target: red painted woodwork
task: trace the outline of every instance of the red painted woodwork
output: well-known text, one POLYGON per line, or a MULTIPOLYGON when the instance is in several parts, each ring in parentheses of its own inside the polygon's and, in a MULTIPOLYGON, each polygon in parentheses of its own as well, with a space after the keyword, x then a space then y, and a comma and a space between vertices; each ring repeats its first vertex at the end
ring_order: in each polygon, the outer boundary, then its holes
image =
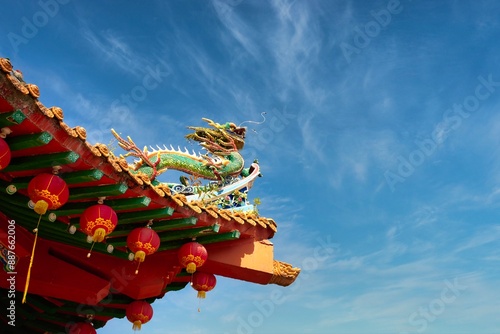
POLYGON ((11 152, 9 147, 5 140, 2 138, 0 138, 0 170, 1 170, 8 166, 10 162, 11 158, 11 152))

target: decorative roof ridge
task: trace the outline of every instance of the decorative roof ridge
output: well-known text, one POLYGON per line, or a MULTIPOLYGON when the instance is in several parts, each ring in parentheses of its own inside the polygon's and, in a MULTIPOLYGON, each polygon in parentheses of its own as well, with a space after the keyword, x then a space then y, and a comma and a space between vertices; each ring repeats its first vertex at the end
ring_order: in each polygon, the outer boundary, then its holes
POLYGON ((292 265, 288 263, 276 260, 274 260, 273 265, 273 275, 270 280, 268 284, 276 284, 282 286, 287 286, 293 283, 301 272, 301 269, 296 267, 292 267, 292 265))

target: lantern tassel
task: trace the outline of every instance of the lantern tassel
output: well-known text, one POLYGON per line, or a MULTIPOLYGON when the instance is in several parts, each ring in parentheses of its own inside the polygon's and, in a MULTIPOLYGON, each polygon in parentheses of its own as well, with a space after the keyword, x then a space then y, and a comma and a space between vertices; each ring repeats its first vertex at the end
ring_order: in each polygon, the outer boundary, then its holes
POLYGON ((142 324, 141 320, 137 320, 133 322, 133 326, 132 328, 134 331, 141 330, 141 326, 142 324))
POLYGON ((93 241, 96 242, 102 242, 104 239, 106 235, 106 230, 103 228, 97 228, 94 233, 93 237, 93 241))
POLYGON ((144 262, 146 254, 144 251, 140 250, 136 252, 134 256, 134 259, 140 263, 140 262, 144 262))
MULTIPOLYGON (((26 303, 26 298, 29 286, 30 278, 31 271, 33 263, 35 251, 37 241, 38 231, 38 227, 40 223, 42 215, 40 213, 39 219, 37 223, 37 225, 35 229, 35 237, 33 245, 32 252, 30 259, 25 286, 25 287, 22 300, 22 304, 26 303)), ((39 201, 38 200, 37 205, 39 201)))
POLYGON ((139 262, 135 271, 136 276, 137 275, 139 271, 139 267, 141 262, 139 262))
POLYGON ((45 214, 48 208, 48 204, 46 201, 42 200, 39 200, 35 203, 34 210, 37 214, 41 215, 45 214))
POLYGON ((90 249, 87 255, 87 258, 90 258, 91 257, 91 253, 95 244, 95 240, 92 244, 90 249))
POLYGON ((196 270, 196 264, 192 262, 191 262, 187 264, 186 268, 186 272, 190 274, 193 274, 196 270))
POLYGON ((91 253, 96 242, 101 242, 103 241, 105 236, 106 236, 106 230, 103 228, 97 228, 94 233, 93 237, 92 238, 93 242, 88 254, 87 253, 87 258, 90 258, 91 254, 91 253))
POLYGON ((203 299, 206 298, 206 292, 204 291, 198 291, 197 298, 203 299))
POLYGON ((201 310, 201 303, 202 299, 199 299, 198 302, 198 308, 197 310, 200 314, 201 310))
POLYGON ((142 262, 144 262, 146 254, 144 251, 139 250, 139 251, 136 252, 134 258, 137 262, 138 260, 138 265, 136 270, 135 273, 137 275, 139 271, 139 267, 142 262))

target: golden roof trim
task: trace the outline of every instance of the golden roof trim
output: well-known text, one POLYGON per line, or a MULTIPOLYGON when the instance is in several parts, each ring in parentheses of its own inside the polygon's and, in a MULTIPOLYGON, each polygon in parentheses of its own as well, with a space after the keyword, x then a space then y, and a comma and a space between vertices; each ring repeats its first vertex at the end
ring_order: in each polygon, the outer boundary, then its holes
POLYGON ((276 284, 282 286, 287 286, 293 283, 296 279, 300 273, 301 269, 296 267, 292 267, 290 264, 276 260, 274 260, 273 265, 273 275, 270 280, 268 284, 276 284))
POLYGON ((0 69, 6 73, 8 73, 12 72, 13 68, 13 67, 9 59, 5 58, 0 58, 0 69))

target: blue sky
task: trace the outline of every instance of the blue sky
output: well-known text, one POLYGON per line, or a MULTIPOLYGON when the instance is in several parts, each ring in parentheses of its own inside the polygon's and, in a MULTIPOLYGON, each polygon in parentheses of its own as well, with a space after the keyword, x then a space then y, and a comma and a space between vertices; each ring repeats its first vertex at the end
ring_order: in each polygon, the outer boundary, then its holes
MULTIPOLYGON (((202 125, 201 116, 220 122, 261 121, 261 112, 267 112, 265 124, 251 125, 244 154, 249 162, 258 157, 264 177, 259 179, 250 194, 261 199, 260 214, 276 219, 279 230, 274 240, 276 258, 303 268, 295 284, 287 288, 257 285, 221 278, 198 312, 194 289, 169 294, 154 304, 155 318, 143 328, 142 333, 294 333, 493 333, 499 329, 500 193, 500 113, 500 43, 500 5, 495 1, 284 1, 219 0, 215 1, 110 1, 103 3, 95 1, 43 0, 39 2, 9 2, 2 5, 0 53, 25 73, 25 80, 39 85, 43 104, 63 107, 66 124, 86 127, 90 142, 111 143, 110 127, 133 138, 139 146, 162 144, 185 145, 186 125, 202 125)), ((100 333, 131 331, 128 320, 112 320, 100 333)))

